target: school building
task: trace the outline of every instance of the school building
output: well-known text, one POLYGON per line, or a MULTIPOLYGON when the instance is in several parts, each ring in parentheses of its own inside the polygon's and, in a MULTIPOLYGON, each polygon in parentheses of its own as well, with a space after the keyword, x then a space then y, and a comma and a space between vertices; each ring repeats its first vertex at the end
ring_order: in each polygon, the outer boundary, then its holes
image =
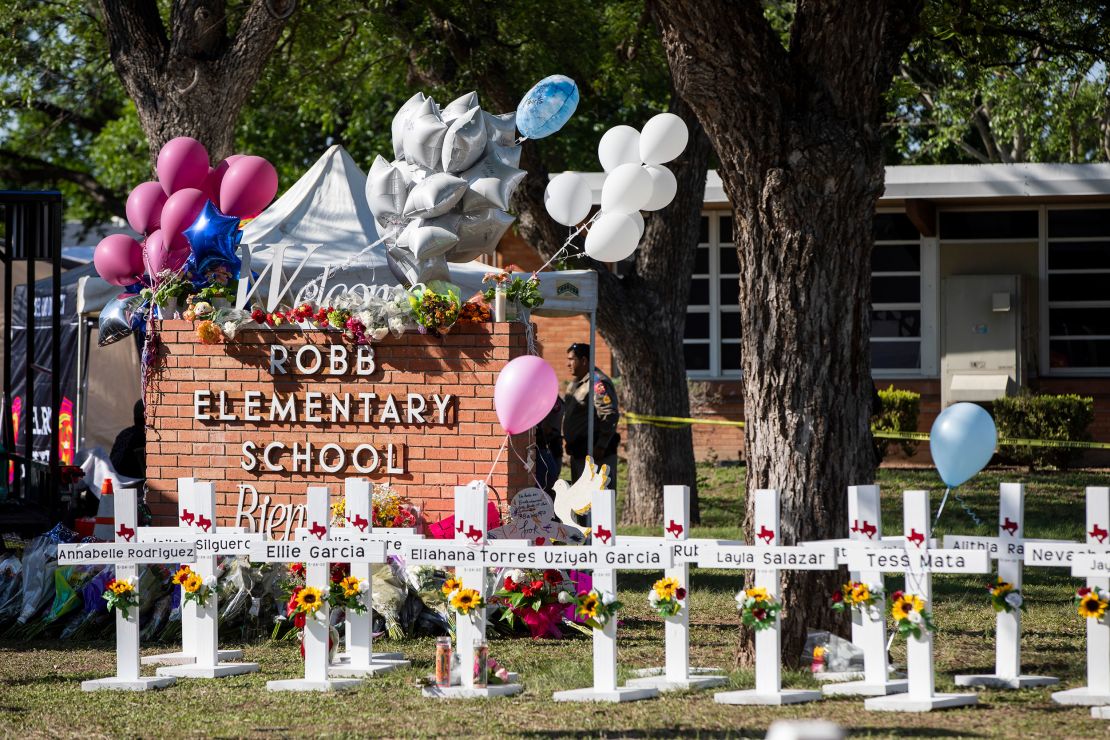
MULTIPOLYGON (((1110 442, 1110 164, 1020 164, 887 167, 885 188, 874 219, 871 359, 875 384, 918 391, 922 397, 919 430, 927 431, 942 408, 958 401, 985 402, 1027 388, 1040 393, 1077 393, 1094 397, 1096 417, 1091 429, 1094 440, 1110 442)), ((739 342, 738 267, 732 214, 716 171, 708 175, 695 272, 692 278, 684 345, 693 417, 743 420, 739 342)), ((537 319, 545 358, 562 372, 566 347, 573 341, 588 341, 588 327, 584 319, 537 319)), ((736 459, 743 456, 743 431, 737 427, 694 426, 696 452, 700 458, 736 459)), ((515 263, 528 270, 540 264, 533 251, 522 241, 502 241, 498 264, 515 263)), ((620 375, 600 338, 597 363, 604 371, 620 375)), ((599 204, 603 173, 587 174, 599 204)))

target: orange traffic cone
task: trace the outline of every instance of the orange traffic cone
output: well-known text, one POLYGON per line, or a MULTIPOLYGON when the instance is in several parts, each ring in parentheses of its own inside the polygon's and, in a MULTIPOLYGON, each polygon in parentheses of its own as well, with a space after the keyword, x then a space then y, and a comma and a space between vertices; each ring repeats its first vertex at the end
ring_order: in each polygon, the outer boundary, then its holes
POLYGON ((114 500, 113 479, 105 478, 101 489, 98 510, 95 522, 94 536, 103 541, 109 542, 115 540, 114 521, 114 500))

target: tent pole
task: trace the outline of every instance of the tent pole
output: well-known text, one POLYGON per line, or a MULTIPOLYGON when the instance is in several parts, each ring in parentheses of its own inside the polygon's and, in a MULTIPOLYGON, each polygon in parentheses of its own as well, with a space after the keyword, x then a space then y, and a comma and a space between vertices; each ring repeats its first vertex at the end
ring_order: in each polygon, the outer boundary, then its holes
MULTIPOLYGON (((595 416, 593 387, 594 383, 593 375, 596 358, 596 309, 590 312, 590 335, 588 381, 589 389, 587 395, 588 428, 587 432, 588 446, 588 455, 593 456, 595 433, 595 416)), ((594 460, 594 464, 600 464, 600 460, 594 460)))

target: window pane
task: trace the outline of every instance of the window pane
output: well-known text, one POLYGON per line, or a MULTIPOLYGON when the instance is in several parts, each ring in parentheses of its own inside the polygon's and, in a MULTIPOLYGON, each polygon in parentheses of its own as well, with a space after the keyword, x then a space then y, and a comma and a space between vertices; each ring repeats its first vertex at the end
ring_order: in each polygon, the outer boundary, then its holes
POLYGON ((1048 247, 1049 255, 1048 266, 1050 270, 1079 269, 1110 269, 1110 243, 1050 243, 1048 247))
POLYGON ((893 342, 871 341, 871 365, 873 369, 920 369, 920 342, 893 342))
POLYGON ((700 219, 699 243, 709 243, 709 218, 703 215, 700 219))
POLYGON ((733 234, 733 216, 721 216, 719 226, 720 230, 719 235, 719 243, 732 243, 734 239, 733 234))
POLYGON ((741 370, 741 349, 739 343, 728 343, 721 346, 721 361, 722 371, 736 371, 741 370))
POLYGON ((1048 210, 1048 237, 1110 236, 1110 209, 1075 209, 1071 210, 1048 210))
POLYGON ((1054 368, 1067 368, 1110 367, 1110 340, 1052 340, 1050 344, 1050 366, 1054 368))
POLYGON ((886 213, 876 215, 873 222, 873 232, 874 240, 919 240, 919 233, 917 229, 904 213, 886 213))
POLYGON ((739 295, 739 283, 737 278, 722 278, 720 281, 720 306, 727 306, 738 305, 739 295))
POLYGON ((731 274, 739 274, 738 252, 735 246, 724 246, 719 249, 720 270, 720 274, 724 275, 731 274))
POLYGON ((691 280, 690 295, 688 305, 709 305, 709 278, 696 278, 691 280))
POLYGON ((940 237, 945 239, 1038 239, 1038 213, 1034 211, 997 211, 953 212, 941 211, 940 216, 940 237))
POLYGON ((685 362, 687 370, 710 370, 710 348, 708 344, 694 344, 686 343, 684 347, 685 362))
POLYGON ((684 335, 685 339, 710 339, 710 318, 708 313, 687 313, 684 335))
POLYGON ((1051 335, 1110 335, 1110 308, 1051 308, 1049 314, 1051 335))
POLYGON ((694 269, 694 274, 708 274, 710 271, 710 255, 708 246, 698 247, 696 251, 694 269))
POLYGON ((920 278, 916 276, 886 276, 882 277, 871 277, 872 303, 915 303, 920 301, 920 278))
POLYGON ((921 268, 920 247, 919 243, 911 245, 877 245, 873 248, 871 272, 919 272, 921 268))
POLYGON ((733 312, 722 312, 720 320, 721 328, 721 338, 725 340, 732 339, 739 339, 741 336, 741 325, 739 313, 733 312))
POLYGON ((883 310, 881 311, 872 311, 872 337, 921 337, 920 310, 883 310))
POLYGON ((1102 274, 1049 274, 1049 300, 1055 302, 1070 302, 1092 300, 1107 300, 1110 296, 1110 275, 1102 274))

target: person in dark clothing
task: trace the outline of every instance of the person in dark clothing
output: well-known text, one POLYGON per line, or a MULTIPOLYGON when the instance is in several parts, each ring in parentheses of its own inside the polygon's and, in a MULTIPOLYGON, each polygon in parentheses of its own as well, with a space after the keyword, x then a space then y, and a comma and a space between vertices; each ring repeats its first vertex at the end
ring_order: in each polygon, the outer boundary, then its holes
POLYGON ((536 476, 542 488, 553 496, 553 485, 559 478, 561 472, 563 452, 563 442, 561 431, 563 408, 562 400, 557 397, 554 406, 547 416, 535 427, 536 431, 537 459, 536 476))
POLYGON ((135 404, 133 412, 133 425, 121 431, 117 436, 113 444, 110 454, 110 461, 116 472, 123 476, 134 478, 146 478, 145 453, 145 411, 143 401, 139 400, 135 404))

